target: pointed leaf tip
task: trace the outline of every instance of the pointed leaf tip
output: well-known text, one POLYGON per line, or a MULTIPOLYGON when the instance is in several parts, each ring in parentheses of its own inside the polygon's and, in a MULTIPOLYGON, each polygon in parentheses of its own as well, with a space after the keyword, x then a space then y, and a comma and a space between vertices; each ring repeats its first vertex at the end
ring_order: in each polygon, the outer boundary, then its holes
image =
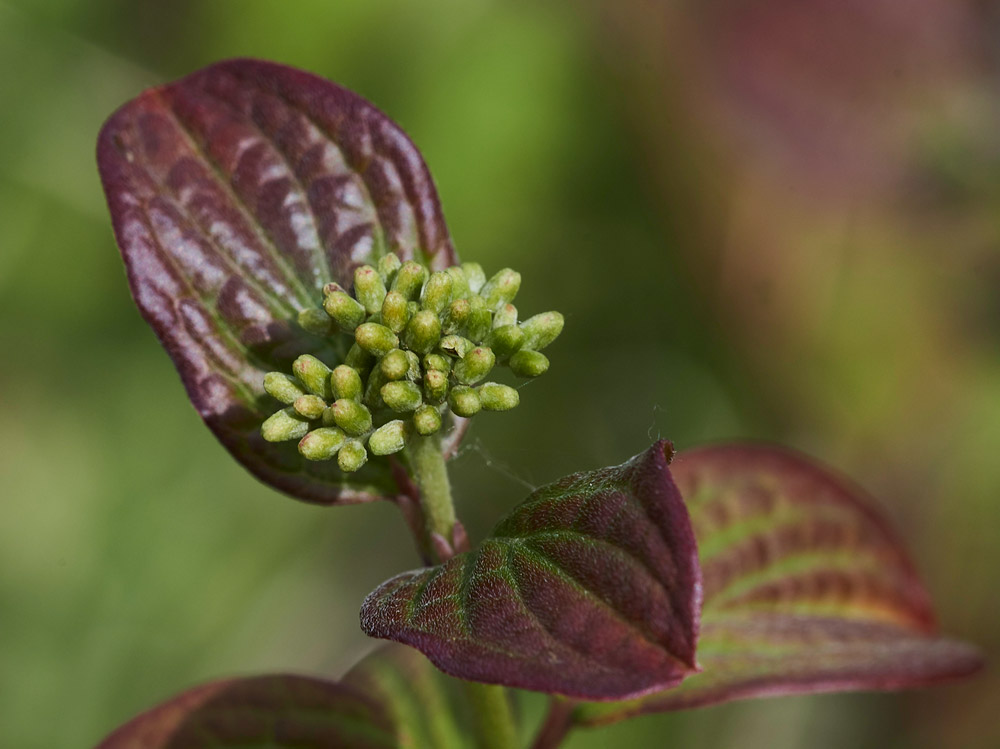
POLYGON ((339 343, 324 344, 297 324, 300 311, 322 307, 324 284, 335 282, 350 288, 356 266, 376 262, 389 250, 439 269, 457 262, 433 182, 417 149, 398 126, 364 99, 322 78, 278 64, 246 59, 220 62, 173 83, 146 91, 117 111, 102 128, 98 144, 98 165, 133 297, 177 367, 191 401, 216 436, 239 461, 265 483, 300 499, 327 504, 363 501, 396 492, 387 467, 370 466, 346 478, 333 464, 309 462, 287 445, 271 445, 259 436, 259 425, 274 409, 261 384, 267 370, 285 371, 296 356, 309 351, 333 367, 347 354, 339 343))
POLYGON ((701 589, 696 547, 687 512, 668 469, 669 443, 661 442, 622 466, 573 475, 536 491, 499 524, 480 547, 433 568, 406 573, 388 581, 366 598, 361 614, 362 628, 369 634, 415 646, 443 671, 462 678, 593 699, 619 699, 673 686, 697 670, 695 655, 701 589))

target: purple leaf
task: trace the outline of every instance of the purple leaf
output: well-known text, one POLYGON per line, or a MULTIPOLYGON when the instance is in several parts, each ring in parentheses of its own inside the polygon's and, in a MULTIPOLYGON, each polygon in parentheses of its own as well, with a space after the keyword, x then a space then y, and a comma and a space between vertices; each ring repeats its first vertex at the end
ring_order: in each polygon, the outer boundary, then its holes
POLYGON ((115 113, 104 126, 98 142, 98 164, 134 299, 176 365, 192 402, 220 442, 263 482, 303 500, 327 504, 357 502, 397 493, 383 460, 354 475, 344 475, 333 462, 317 463, 303 459, 292 444, 269 444, 258 435, 260 423, 279 405, 263 393, 262 378, 268 369, 286 371, 297 354, 313 353, 333 366, 343 358, 346 340, 331 343, 305 333, 294 323, 299 309, 321 306, 323 284, 333 280, 350 287, 353 268, 392 251, 439 269, 457 261, 429 172, 415 146, 392 121, 360 97, 316 76, 272 63, 238 59, 213 65, 177 82, 145 92, 115 113))
POLYGON ((969 675, 981 665, 981 657, 973 647, 938 636, 929 598, 903 548, 863 492, 799 455, 759 445, 711 446, 679 454, 673 465, 674 478, 687 501, 700 553, 705 592, 697 659, 703 671, 671 690, 620 704, 587 704, 577 707, 576 722, 592 725, 617 721, 632 715, 707 705, 740 698, 861 689, 892 689, 929 685, 969 675))
POLYGON ((498 525, 483 545, 433 568, 406 573, 389 580, 367 597, 361 612, 362 627, 368 634, 415 646, 445 672, 461 678, 593 699, 619 699, 671 687, 693 672, 701 589, 697 554, 687 513, 667 466, 673 450, 662 441, 622 466, 573 475, 535 492, 498 525))

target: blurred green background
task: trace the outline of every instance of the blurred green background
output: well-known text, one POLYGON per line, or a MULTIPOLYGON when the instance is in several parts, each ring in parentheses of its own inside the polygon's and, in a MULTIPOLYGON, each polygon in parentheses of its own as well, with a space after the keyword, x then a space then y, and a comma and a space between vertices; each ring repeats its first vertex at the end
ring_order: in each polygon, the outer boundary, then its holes
MULTIPOLYGON (((368 589, 416 561, 400 516, 388 503, 330 510, 292 502, 256 482, 228 457, 188 405, 177 375, 130 299, 93 161, 96 133, 112 110, 142 90, 228 56, 266 57, 321 73, 372 100, 409 131, 433 170, 459 252, 493 269, 508 264, 523 271, 523 309, 559 308, 568 328, 552 352, 553 372, 523 391, 523 407, 509 416, 478 418, 453 471, 460 512, 476 538, 532 487, 573 471, 619 462, 662 434, 682 448, 707 440, 746 437, 777 440, 820 456, 868 486, 906 537, 939 607, 943 627, 1000 659, 1000 504, 1000 116, 997 6, 971 0, 612 0, 560 4, 506 0, 285 0, 0 0, 0 453, 0 746, 23 749, 89 746, 136 711, 202 679, 268 670, 340 674, 369 647, 357 626, 357 608, 368 589)), ((965 685, 894 695, 841 695, 746 702, 574 734, 568 747, 994 747, 1000 745, 996 706, 1000 678, 993 669, 965 685)))

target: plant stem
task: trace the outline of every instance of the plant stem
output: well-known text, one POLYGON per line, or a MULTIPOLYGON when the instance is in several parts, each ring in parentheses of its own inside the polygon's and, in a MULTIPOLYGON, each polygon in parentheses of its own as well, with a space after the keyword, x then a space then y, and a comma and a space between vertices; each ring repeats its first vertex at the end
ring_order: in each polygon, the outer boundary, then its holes
POLYGON ((456 518, 447 470, 438 435, 415 436, 408 442, 407 447, 413 477, 419 489, 426 538, 424 542, 425 549, 436 550, 437 561, 445 561, 438 545, 433 542, 435 533, 450 547, 454 540, 453 534, 456 518))
POLYGON ((474 730, 478 749, 514 749, 516 745, 513 717, 505 689, 499 686, 468 681, 464 682, 466 694, 473 708, 474 730))
POLYGON ((553 749, 561 744, 572 727, 572 716, 574 704, 570 701, 561 698, 551 697, 549 705, 549 710, 532 746, 532 749, 553 749))

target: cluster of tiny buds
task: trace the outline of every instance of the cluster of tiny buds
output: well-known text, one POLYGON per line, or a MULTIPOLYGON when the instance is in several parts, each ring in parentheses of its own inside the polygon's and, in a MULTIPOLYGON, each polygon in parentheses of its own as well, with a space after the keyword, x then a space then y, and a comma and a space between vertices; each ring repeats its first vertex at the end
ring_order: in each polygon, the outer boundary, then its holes
POLYGON ((564 320, 559 312, 546 312, 519 322, 517 309, 512 303, 521 283, 520 273, 506 268, 487 280, 480 264, 464 263, 431 274, 423 265, 387 253, 375 266, 365 265, 355 269, 353 295, 335 282, 325 285, 323 307, 299 312, 298 325, 317 336, 350 335, 354 340, 342 364, 332 369, 314 356, 306 354, 295 359, 292 375, 272 371, 263 378, 266 392, 287 406, 270 416, 262 425, 263 438, 272 442, 298 440, 298 451, 309 460, 336 460, 345 473, 360 469, 371 455, 389 455, 402 450, 411 435, 429 436, 440 430, 446 408, 465 419, 483 411, 508 411, 519 404, 519 394, 514 388, 495 382, 483 382, 497 364, 505 365, 518 377, 534 378, 548 370, 549 360, 540 352, 560 334, 564 320))

